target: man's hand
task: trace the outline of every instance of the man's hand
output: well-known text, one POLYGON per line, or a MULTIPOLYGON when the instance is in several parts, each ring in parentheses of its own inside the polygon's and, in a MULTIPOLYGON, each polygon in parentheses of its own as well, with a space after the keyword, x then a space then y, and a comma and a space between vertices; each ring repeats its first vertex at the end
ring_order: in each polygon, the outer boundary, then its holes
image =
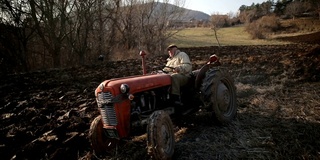
POLYGON ((162 69, 162 72, 166 74, 170 72, 164 69, 162 69))
POLYGON ((174 70, 174 72, 179 73, 180 73, 180 67, 176 67, 174 70))

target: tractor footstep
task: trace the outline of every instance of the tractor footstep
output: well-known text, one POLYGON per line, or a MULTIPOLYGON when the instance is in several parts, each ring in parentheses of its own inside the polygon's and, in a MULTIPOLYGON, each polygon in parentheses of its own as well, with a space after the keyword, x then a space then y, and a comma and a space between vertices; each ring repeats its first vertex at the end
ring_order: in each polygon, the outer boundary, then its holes
POLYGON ((195 108, 190 108, 188 109, 182 113, 182 115, 186 115, 193 111, 195 108))

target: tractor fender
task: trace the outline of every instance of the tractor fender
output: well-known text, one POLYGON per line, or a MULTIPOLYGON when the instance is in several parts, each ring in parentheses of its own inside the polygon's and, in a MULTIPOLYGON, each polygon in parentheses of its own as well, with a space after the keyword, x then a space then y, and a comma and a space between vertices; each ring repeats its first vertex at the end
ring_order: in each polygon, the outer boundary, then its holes
POLYGON ((206 64, 203 66, 198 70, 193 71, 193 72, 196 76, 195 83, 195 87, 196 89, 200 89, 202 82, 205 77, 206 72, 210 69, 210 64, 206 64))
POLYGON ((195 75, 196 76, 195 83, 195 87, 196 89, 200 89, 201 86, 204 78, 205 78, 206 74, 206 73, 210 68, 214 67, 221 66, 221 64, 218 60, 217 62, 211 63, 207 62, 209 63, 207 63, 198 70, 196 70, 192 72, 194 76, 195 75))

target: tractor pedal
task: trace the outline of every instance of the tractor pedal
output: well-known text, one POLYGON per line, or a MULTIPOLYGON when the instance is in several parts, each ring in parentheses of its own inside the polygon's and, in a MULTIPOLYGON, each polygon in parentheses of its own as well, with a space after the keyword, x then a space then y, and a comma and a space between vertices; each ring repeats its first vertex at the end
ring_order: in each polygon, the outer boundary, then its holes
POLYGON ((184 116, 188 114, 194 110, 194 108, 189 108, 181 114, 184 116))

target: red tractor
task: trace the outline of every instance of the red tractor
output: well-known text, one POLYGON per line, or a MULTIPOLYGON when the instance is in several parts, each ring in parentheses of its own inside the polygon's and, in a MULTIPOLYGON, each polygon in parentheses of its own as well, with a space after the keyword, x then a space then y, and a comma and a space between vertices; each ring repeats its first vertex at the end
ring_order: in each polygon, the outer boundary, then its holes
POLYGON ((214 119, 221 123, 229 123, 235 116, 237 111, 236 96, 236 89, 233 80, 227 71, 223 70, 217 56, 215 55, 210 56, 209 60, 199 69, 193 71, 189 83, 181 88, 181 100, 184 106, 179 108, 186 108, 177 110, 176 105, 170 101, 171 76, 160 71, 154 72, 147 74, 145 64, 145 52, 141 50, 143 75, 132 76, 107 80, 103 82, 96 88, 95 93, 97 104, 101 115, 97 116, 91 124, 89 134, 93 149, 96 154, 104 153, 113 149, 120 139, 129 137, 132 130, 146 125, 148 154, 154 159, 169 159, 173 156, 175 143, 173 124, 171 120, 172 116, 177 115, 184 115, 200 109, 205 110, 212 113, 214 119))

